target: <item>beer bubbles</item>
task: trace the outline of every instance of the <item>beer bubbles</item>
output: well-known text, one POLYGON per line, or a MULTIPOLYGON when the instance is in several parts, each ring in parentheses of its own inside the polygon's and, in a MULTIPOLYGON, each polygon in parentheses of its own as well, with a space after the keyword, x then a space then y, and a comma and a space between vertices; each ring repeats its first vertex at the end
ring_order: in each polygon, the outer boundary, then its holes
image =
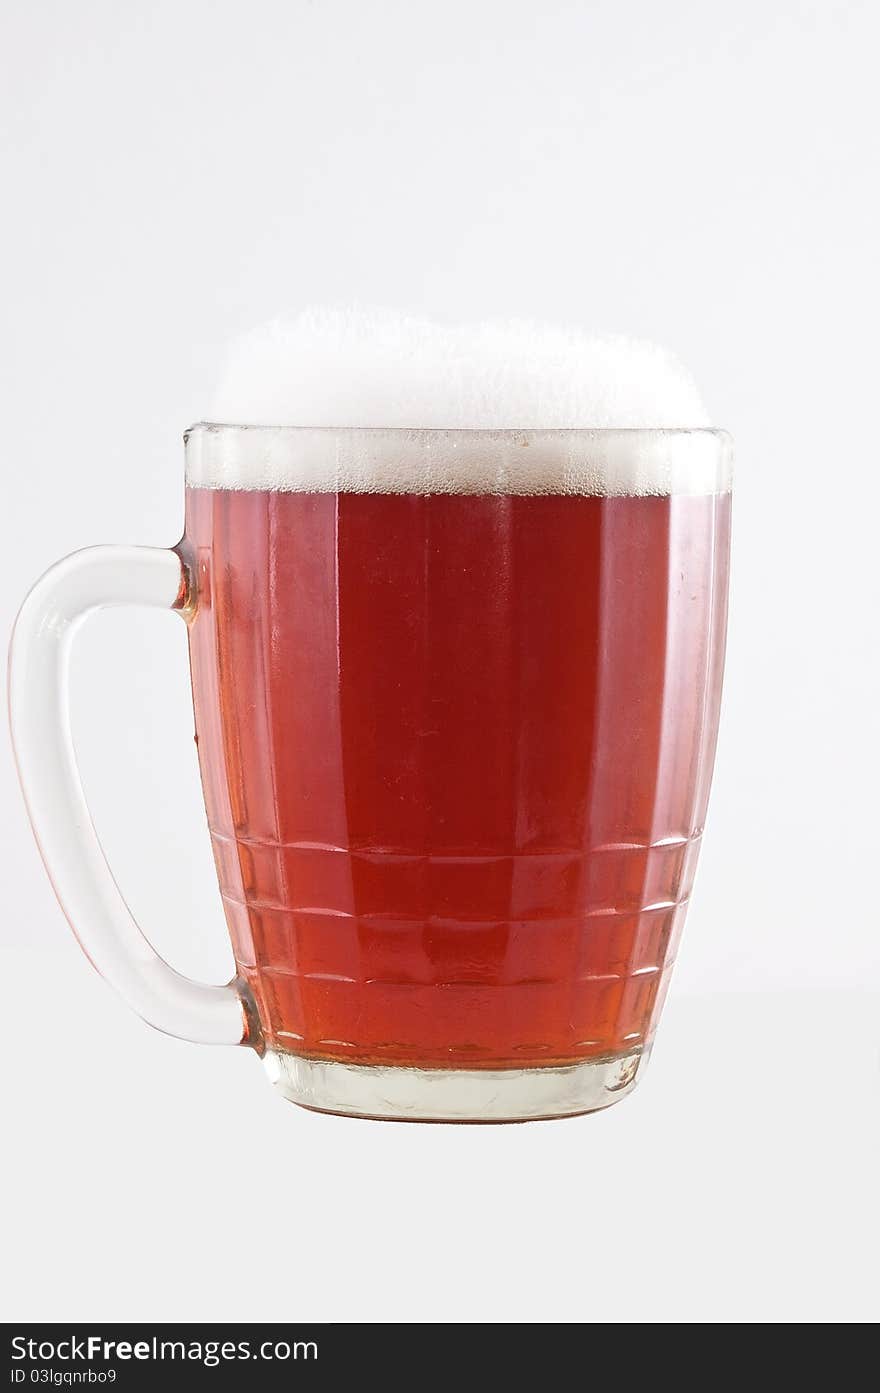
POLYGON ((628 495, 711 492, 717 485, 717 442, 705 436, 707 414, 691 376, 669 351, 647 342, 619 337, 595 338, 578 331, 523 322, 445 325, 383 311, 311 309, 288 321, 274 320, 231 343, 210 412, 213 422, 250 427, 237 433, 204 426, 191 436, 186 475, 191 486, 321 492, 628 495), (633 427, 645 433, 634 441, 633 427))
POLYGON ((213 419, 222 423, 288 426, 507 429, 513 428, 700 427, 710 423, 692 377, 668 350, 648 342, 621 337, 591 337, 581 331, 517 321, 446 325, 388 312, 316 308, 254 329, 231 344, 212 405, 213 419))

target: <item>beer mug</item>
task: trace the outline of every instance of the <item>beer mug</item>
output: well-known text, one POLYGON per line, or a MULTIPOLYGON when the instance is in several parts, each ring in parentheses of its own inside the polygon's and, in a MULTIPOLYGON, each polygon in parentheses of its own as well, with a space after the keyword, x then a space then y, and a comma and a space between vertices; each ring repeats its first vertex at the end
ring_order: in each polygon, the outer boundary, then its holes
POLYGON ((9 669, 13 733, 23 788, 37 840, 63 909, 91 962, 147 1022, 182 1039, 252 1046, 283 1096, 315 1110, 374 1118, 509 1122, 603 1109, 631 1091, 648 1058, 692 891, 714 760, 726 629, 731 459, 730 439, 718 430, 447 430, 274 428, 201 424, 186 433, 186 532, 176 548, 94 547, 53 566, 27 597, 16 624, 9 669), (196 732, 207 820, 238 975, 225 987, 185 979, 155 953, 134 922, 102 854, 77 773, 68 715, 67 668, 71 638, 84 615, 106 604, 173 608, 187 624, 196 732))

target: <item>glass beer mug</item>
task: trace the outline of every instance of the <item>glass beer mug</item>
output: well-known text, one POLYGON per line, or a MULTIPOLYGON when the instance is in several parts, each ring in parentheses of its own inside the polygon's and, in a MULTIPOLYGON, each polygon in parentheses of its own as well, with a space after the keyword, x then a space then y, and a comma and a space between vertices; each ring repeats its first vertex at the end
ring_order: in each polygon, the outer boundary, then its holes
POLYGON ((420 1120, 505 1121, 570 1115, 606 1107, 631 1091, 648 1057, 688 906, 703 828, 715 749, 726 625, 731 457, 729 437, 715 430, 380 430, 200 426, 186 433, 186 532, 177 548, 93 547, 56 564, 31 591, 17 620, 9 668, 13 735, 32 825, 60 901, 88 957, 137 1012, 159 1029, 194 1041, 251 1045, 282 1095, 310 1108, 365 1117, 420 1120), (177 610, 188 629, 194 710, 207 820, 238 975, 224 987, 184 978, 155 953, 126 908, 96 838, 75 764, 65 689, 70 641, 82 616, 103 605, 149 605, 177 610))

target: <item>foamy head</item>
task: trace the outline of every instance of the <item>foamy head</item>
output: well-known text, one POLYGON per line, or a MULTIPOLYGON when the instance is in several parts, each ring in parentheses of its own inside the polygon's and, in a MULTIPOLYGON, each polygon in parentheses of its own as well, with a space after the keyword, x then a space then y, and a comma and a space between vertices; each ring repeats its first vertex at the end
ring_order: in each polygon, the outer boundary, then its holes
POLYGON ((707 430, 708 418, 691 377, 670 353, 652 344, 620 338, 594 339, 577 332, 520 323, 444 326, 382 312, 312 310, 287 323, 276 322, 248 334, 232 345, 212 403, 213 420, 231 424, 197 426, 187 436, 187 481, 197 487, 301 491, 628 494, 717 491, 729 471, 729 451, 723 434, 707 430))

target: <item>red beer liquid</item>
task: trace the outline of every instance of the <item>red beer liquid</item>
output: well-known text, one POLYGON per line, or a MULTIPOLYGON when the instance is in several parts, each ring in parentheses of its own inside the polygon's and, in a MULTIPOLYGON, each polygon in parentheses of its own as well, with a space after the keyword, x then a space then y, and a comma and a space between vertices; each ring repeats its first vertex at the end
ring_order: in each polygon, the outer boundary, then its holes
POLYGON ((188 489, 185 554, 198 592, 190 643, 200 761, 215 858, 239 971, 250 987, 269 1048, 348 1062, 471 1068, 542 1065, 627 1052, 651 1042, 692 886, 714 754, 722 666, 730 495, 617 497, 349 494, 210 490, 188 489))

